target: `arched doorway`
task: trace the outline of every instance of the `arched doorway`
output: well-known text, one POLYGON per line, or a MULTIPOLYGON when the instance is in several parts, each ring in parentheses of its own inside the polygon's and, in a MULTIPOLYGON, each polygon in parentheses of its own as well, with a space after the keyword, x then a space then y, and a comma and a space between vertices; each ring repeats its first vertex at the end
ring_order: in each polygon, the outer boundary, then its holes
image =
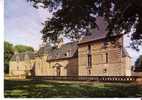
POLYGON ((61 76, 61 69, 62 65, 58 63, 57 63, 53 66, 56 70, 56 76, 61 76))
POLYGON ((61 68, 60 67, 56 67, 56 75, 59 76, 60 76, 61 72, 61 68))

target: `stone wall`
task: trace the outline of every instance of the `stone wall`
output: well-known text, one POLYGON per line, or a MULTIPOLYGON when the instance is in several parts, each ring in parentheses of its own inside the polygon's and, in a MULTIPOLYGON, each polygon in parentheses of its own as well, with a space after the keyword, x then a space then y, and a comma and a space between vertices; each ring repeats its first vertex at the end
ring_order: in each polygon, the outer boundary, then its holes
POLYGON ((26 75, 41 76, 57 76, 57 71, 56 67, 54 67, 57 63, 61 65, 60 70, 60 76, 77 76, 78 74, 78 58, 73 58, 62 60, 47 61, 47 55, 43 55, 45 56, 37 57, 33 60, 17 61, 10 61, 10 74, 8 75, 13 76, 17 76, 17 75, 21 76, 25 75, 26 77, 26 75))
POLYGON ((114 46, 110 44, 107 45, 107 47, 103 47, 105 46, 103 42, 99 41, 98 42, 92 43, 82 44, 80 45, 78 50, 79 54, 79 75, 82 76, 89 76, 87 75, 94 76, 130 76, 131 74, 130 69, 131 71, 130 64, 129 58, 123 58, 122 55, 122 51, 120 46, 114 46), (92 64, 92 66, 90 67, 88 67, 88 45, 91 45, 92 64))
POLYGON ((46 61, 46 57, 48 56, 39 56, 41 57, 36 57, 35 62, 35 76, 47 75, 45 74, 47 74, 47 70, 49 65, 46 61))
POLYGON ((132 69, 132 64, 131 57, 124 57, 122 58, 123 66, 125 69, 125 75, 128 76, 132 76, 131 67, 132 69))
POLYGON ((35 59, 31 60, 28 59, 23 61, 10 61, 10 74, 11 76, 22 75, 44 76, 59 76, 59 72, 60 72, 60 76, 102 76, 131 76, 131 58, 129 57, 122 57, 122 39, 119 39, 118 42, 118 46, 114 45, 115 44, 108 43, 108 46, 104 45, 104 42, 100 41, 92 42, 84 44, 79 44, 78 53, 78 57, 74 58, 63 59, 57 60, 47 61, 48 54, 43 55, 41 56, 37 56, 35 59), (88 54, 91 55, 91 67, 88 63, 88 54), (60 65, 58 69, 56 66, 56 65, 60 65), (90 50, 87 49, 90 48, 90 50))
POLYGON ((77 76, 78 74, 78 59, 76 58, 62 60, 46 61, 46 58, 45 60, 42 56, 41 58, 37 58, 36 61, 36 67, 35 72, 36 76, 57 76, 57 68, 53 66, 55 66, 55 64, 59 64, 61 65, 60 70, 60 76, 77 76))
POLYGON ((30 71, 32 68, 35 61, 33 60, 30 60, 26 61, 10 61, 9 74, 11 76, 15 76, 20 75, 18 76, 23 75, 30 75, 31 74, 30 71))

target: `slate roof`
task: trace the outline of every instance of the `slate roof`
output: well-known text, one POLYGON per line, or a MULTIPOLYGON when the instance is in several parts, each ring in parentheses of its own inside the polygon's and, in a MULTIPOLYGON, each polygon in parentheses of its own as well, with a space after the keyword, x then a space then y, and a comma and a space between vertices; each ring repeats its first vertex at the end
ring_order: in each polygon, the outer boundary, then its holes
POLYGON ((41 55, 40 56, 44 54, 48 54, 48 52, 51 48, 52 47, 45 46, 44 47, 40 47, 37 53, 37 55, 41 55))
POLYGON ((96 20, 97 27, 94 29, 90 30, 90 33, 91 35, 86 36, 82 38, 79 42, 79 44, 80 44, 84 43, 98 40, 106 38, 107 33, 106 29, 107 27, 107 23, 104 19, 103 17, 97 17, 96 20))
POLYGON ((13 55, 11 59, 11 61, 16 61, 16 59, 19 61, 23 61, 29 59, 34 59, 35 57, 35 53, 33 52, 26 52, 22 53, 18 53, 13 55))
POLYGON ((48 54, 48 58, 47 59, 48 61, 52 60, 63 59, 74 57, 77 57, 77 51, 78 47, 77 42, 68 42, 70 43, 63 44, 60 48, 50 47, 41 47, 38 52, 39 55, 48 54))

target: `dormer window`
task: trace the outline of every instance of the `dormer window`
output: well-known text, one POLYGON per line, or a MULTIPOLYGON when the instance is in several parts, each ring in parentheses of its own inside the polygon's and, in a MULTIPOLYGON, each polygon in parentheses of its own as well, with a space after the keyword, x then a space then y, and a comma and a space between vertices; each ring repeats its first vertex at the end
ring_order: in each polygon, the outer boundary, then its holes
POLYGON ((70 56, 69 52, 67 52, 66 51, 65 56, 70 56))
POLYGON ((67 51, 64 55, 67 56, 71 56, 71 49, 67 51))
POLYGON ((66 56, 67 56, 67 53, 63 54, 66 56))

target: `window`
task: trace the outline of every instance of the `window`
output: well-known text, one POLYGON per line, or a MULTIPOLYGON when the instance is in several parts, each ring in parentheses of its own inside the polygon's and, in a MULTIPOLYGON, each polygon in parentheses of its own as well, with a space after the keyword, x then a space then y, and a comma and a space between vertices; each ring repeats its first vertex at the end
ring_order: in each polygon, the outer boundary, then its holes
POLYGON ((64 55, 67 56, 71 56, 71 49, 67 51, 64 55))
POLYGON ((68 57, 69 56, 69 52, 66 52, 64 55, 68 57))
POLYGON ((91 51, 91 47, 92 46, 88 45, 88 67, 91 67, 92 65, 92 58, 91 51))
POLYGON ((66 56, 67 56, 67 53, 63 54, 66 56))
POLYGON ((88 54, 91 54, 91 45, 88 45, 88 54))
POLYGON ((88 55, 88 66, 91 67, 92 65, 92 56, 90 55, 88 55))
POLYGON ((88 70, 89 74, 90 76, 91 74, 91 69, 88 70))
POLYGON ((106 53, 106 63, 108 63, 108 53, 106 53))

